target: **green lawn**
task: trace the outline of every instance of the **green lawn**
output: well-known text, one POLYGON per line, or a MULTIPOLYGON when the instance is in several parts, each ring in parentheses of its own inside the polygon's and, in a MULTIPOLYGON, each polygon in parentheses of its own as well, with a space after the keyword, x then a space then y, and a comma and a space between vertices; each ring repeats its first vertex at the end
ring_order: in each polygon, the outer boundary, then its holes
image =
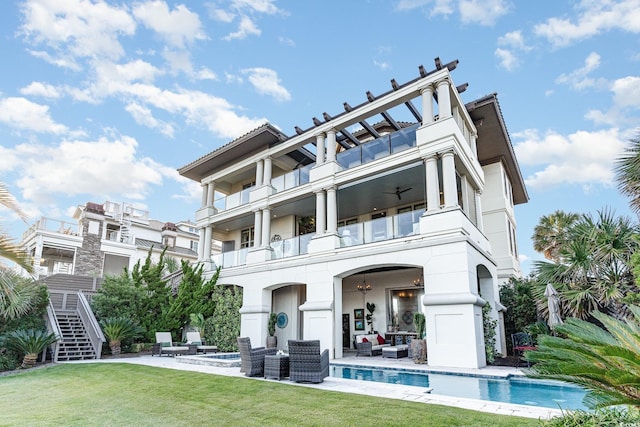
POLYGON ((405 426, 412 425, 449 426, 516 426, 539 425, 537 420, 504 416, 449 407, 335 392, 330 392, 271 381, 263 381, 127 364, 93 364, 61 365, 0 377, 0 425, 111 426, 156 426, 160 425, 185 426, 229 425, 234 426, 405 426))

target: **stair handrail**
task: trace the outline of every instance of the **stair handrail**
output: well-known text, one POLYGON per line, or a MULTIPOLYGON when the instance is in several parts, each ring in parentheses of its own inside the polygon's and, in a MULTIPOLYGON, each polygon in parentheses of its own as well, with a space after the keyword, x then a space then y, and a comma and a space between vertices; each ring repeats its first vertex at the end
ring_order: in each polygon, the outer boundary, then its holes
POLYGON ((102 345, 106 340, 97 320, 93 312, 87 299, 82 290, 78 291, 78 305, 77 310, 85 326, 87 333, 88 334, 97 359, 101 358, 102 345))
POLYGON ((59 339, 50 346, 53 348, 52 357, 52 361, 57 363, 58 359, 59 342, 63 337, 59 323, 55 314, 55 310, 52 303, 51 299, 49 298, 47 309, 47 314, 46 323, 47 329, 49 333, 52 333, 59 339))

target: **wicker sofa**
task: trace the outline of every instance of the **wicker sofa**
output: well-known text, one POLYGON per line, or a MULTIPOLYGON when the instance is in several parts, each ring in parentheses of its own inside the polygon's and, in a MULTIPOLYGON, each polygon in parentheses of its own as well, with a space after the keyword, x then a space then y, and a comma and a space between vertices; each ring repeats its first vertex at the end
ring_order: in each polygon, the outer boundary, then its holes
POLYGON ((374 356, 382 354, 382 348, 391 346, 391 340, 385 340, 380 334, 375 333, 373 334, 360 334, 355 336, 355 346, 357 351, 356 356, 374 356))
POLYGON ((329 353, 328 348, 321 352, 319 340, 288 340, 289 360, 289 376, 291 381, 298 382, 321 383, 329 374, 329 353))

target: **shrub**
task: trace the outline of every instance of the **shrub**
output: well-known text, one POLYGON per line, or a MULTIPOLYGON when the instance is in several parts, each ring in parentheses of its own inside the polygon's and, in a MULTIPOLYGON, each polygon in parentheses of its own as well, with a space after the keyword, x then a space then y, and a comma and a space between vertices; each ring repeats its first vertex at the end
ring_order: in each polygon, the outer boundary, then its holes
POLYGON ((486 358, 487 363, 494 363, 497 352, 495 348, 496 340, 495 338, 496 334, 495 330, 497 326, 498 322, 490 316, 491 309, 491 305, 487 303, 482 307, 483 324, 484 338, 484 342, 486 358))
POLYGON ((568 412, 563 412, 563 416, 550 419, 541 422, 542 425, 554 427, 593 426, 636 426, 640 425, 640 412, 636 409, 628 407, 615 407, 613 408, 600 409, 590 412, 580 410, 568 412))
POLYGON ((56 342, 59 339, 54 335, 41 330, 32 330, 20 330, 11 332, 6 335, 6 341, 9 348, 25 356, 23 357, 22 367, 30 367, 35 364, 38 354, 40 353, 50 345, 56 342))
POLYGON ((106 338, 108 339, 110 348, 113 355, 119 355, 121 352, 121 344, 124 340, 137 337, 141 335, 142 329, 131 319, 123 317, 108 317, 100 321, 101 328, 106 338))

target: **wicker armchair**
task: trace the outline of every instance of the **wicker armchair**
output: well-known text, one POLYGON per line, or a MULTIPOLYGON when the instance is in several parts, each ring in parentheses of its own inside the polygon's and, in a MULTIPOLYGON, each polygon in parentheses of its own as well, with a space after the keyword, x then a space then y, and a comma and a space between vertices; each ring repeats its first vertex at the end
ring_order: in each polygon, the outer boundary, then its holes
POLYGON ((263 347, 253 348, 251 347, 250 338, 246 337, 238 337, 237 340, 241 361, 241 367, 240 372, 244 372, 246 376, 252 377, 253 376, 264 376, 264 359, 265 355, 276 354, 277 350, 276 348, 267 349, 263 347))
POLYGON ((329 352, 326 348, 321 354, 319 340, 288 340, 290 372, 290 380, 297 382, 321 383, 329 374, 329 352))

